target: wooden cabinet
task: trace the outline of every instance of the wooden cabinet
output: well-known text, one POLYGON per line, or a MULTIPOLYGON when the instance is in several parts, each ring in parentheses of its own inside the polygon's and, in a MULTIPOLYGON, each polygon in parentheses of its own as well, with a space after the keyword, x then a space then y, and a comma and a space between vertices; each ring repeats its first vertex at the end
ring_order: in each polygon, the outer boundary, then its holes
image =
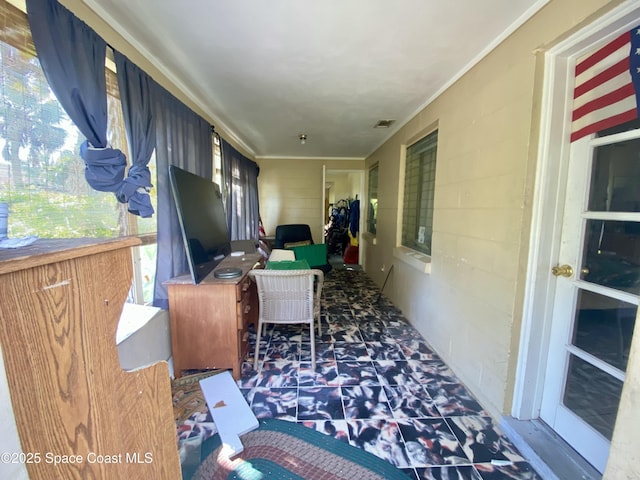
POLYGON ((175 376, 179 377, 184 369, 231 369, 236 380, 240 378, 242 362, 248 351, 248 329, 251 324, 257 325, 258 303, 256 287, 248 275, 249 270, 261 262, 262 257, 258 254, 248 254, 241 257, 226 257, 216 269, 231 268, 240 268, 242 272, 241 276, 231 279, 218 279, 211 273, 198 285, 193 284, 189 275, 176 277, 167 282, 169 303, 174 371, 175 376))
POLYGON ((0 251, 0 290, 3 294, 0 312, 0 337, 13 410, 29 476, 32 480, 45 479, 76 479, 152 478, 173 480, 181 477, 168 367, 164 362, 133 372, 121 370, 116 345, 117 324, 132 281, 131 247, 140 243, 136 238, 105 241, 86 239, 60 240, 39 240, 28 247, 0 251))

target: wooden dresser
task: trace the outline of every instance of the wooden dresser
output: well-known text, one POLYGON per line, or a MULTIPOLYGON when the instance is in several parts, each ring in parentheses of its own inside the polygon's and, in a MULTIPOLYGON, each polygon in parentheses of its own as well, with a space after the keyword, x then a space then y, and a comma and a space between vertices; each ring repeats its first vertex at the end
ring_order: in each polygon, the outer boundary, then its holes
POLYGON ((258 307, 257 289, 248 273, 254 265, 261 263, 262 257, 258 254, 247 254, 240 257, 226 257, 216 269, 229 268, 239 268, 243 271, 239 277, 228 279, 218 279, 211 273, 197 285, 193 284, 190 275, 183 275, 167 281, 171 329, 174 375, 178 378, 183 370, 194 369, 231 369, 235 380, 240 378, 242 362, 248 351, 248 329, 251 324, 257 325, 258 307))
POLYGON ((0 251, 0 291, 2 295, 0 314, 0 337, 12 405, 28 474, 31 479, 82 479, 146 478, 174 480, 181 477, 176 438, 168 364, 161 363, 133 372, 121 370, 116 345, 116 329, 132 280, 131 247, 140 243, 135 237, 103 241, 93 239, 39 240, 27 247, 0 251))

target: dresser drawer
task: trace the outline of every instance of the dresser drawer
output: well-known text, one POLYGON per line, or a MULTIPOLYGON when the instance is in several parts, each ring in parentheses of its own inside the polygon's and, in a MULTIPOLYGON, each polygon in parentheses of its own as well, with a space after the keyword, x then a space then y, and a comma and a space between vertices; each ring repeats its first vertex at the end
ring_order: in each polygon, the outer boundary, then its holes
POLYGON ((238 324, 237 326, 238 330, 245 330, 249 325, 253 317, 251 309, 257 308, 257 305, 252 305, 251 296, 248 290, 239 303, 238 301, 237 308, 237 320, 238 324))
POLYGON ((251 278, 247 274, 236 286, 236 297, 240 303, 242 302, 251 288, 252 282, 251 278))

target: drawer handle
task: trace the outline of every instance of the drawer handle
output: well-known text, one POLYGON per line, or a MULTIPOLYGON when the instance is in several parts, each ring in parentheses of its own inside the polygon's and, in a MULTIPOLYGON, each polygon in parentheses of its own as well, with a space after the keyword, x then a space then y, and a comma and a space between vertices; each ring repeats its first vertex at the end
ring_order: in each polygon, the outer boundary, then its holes
POLYGON ((249 313, 251 309, 251 305, 246 305, 244 311, 245 314, 248 314, 249 313))
POLYGON ((245 282, 242 287, 242 291, 245 292, 249 289, 250 285, 250 283, 249 282, 245 282))

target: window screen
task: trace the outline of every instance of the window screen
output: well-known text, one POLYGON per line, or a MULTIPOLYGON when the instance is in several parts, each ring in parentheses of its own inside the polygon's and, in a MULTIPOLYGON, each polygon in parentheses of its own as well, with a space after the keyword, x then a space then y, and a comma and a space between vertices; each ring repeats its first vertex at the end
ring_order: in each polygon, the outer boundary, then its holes
POLYGON ((407 148, 406 157, 402 228, 402 245, 429 255, 431 254, 431 246, 433 223, 434 191, 438 133, 435 131, 407 148))

